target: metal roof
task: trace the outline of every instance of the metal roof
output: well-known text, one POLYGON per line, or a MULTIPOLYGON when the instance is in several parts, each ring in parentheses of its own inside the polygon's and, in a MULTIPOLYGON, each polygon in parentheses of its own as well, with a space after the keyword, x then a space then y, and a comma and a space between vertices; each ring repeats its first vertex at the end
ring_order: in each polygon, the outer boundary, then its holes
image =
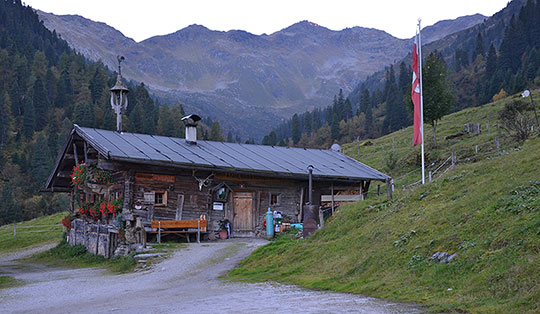
POLYGON ((188 144, 185 139, 144 134, 130 133, 75 126, 74 132, 83 138, 106 158, 111 160, 128 161, 138 163, 183 166, 229 171, 238 171, 262 175, 267 174, 290 177, 306 177, 309 164, 314 167, 313 173, 314 177, 333 179, 360 180, 379 180, 384 181, 390 177, 343 154, 329 150, 296 148, 220 142, 198 140, 196 144, 188 144))

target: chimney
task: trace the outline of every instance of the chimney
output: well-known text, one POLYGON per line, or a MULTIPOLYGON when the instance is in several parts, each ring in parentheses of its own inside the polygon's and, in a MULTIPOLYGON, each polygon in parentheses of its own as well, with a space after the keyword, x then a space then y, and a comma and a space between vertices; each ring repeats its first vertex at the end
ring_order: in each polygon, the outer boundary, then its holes
POLYGON ((185 135, 186 142, 189 144, 196 144, 197 142, 197 127, 198 121, 202 120, 201 119, 198 115, 192 114, 187 116, 186 116, 181 119, 184 123, 186 128, 185 135))

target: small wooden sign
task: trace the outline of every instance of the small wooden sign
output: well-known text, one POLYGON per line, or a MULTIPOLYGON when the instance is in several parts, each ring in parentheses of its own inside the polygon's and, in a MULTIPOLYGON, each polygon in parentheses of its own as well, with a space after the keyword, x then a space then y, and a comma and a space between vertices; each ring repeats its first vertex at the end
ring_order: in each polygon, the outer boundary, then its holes
POLYGON ((174 176, 166 175, 155 174, 141 173, 136 173, 136 178, 135 176, 136 181, 156 181, 160 182, 173 183, 175 182, 175 178, 174 176))
POLYGON ((218 210, 222 211, 224 207, 224 204, 220 202, 214 202, 213 205, 213 210, 218 210))

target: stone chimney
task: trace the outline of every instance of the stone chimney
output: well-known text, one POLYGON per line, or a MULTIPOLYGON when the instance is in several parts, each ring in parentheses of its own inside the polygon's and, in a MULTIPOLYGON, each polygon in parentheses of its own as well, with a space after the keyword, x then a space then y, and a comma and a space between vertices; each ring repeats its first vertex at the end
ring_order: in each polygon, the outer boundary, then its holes
POLYGON ((197 127, 198 123, 201 119, 198 115, 192 114, 187 116, 186 116, 181 119, 184 123, 186 128, 185 133, 185 138, 187 143, 190 144, 196 144, 197 142, 197 127))

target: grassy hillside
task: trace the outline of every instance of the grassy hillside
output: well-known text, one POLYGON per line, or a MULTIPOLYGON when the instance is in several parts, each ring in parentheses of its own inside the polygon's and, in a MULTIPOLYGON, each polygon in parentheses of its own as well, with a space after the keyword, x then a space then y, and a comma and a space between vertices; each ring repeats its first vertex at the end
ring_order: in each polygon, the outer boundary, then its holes
MULTIPOLYGON (((437 147, 433 148, 433 132, 430 125, 425 125, 425 139, 426 179, 429 172, 435 170, 451 156, 452 151, 456 151, 457 164, 475 162, 494 157, 499 154, 513 150, 518 144, 499 126, 498 115, 505 103, 522 99, 521 95, 516 95, 479 107, 469 108, 447 116, 440 121, 437 127, 437 147), (465 124, 481 124, 481 134, 465 133, 465 124), (496 139, 499 139, 500 153, 497 149, 496 139)), ((392 176, 396 185, 400 188, 407 186, 421 179, 420 160, 420 146, 412 147, 412 126, 401 130, 376 139, 346 144, 342 146, 344 153, 370 166, 380 170, 392 176), (392 168, 391 159, 395 160, 395 164, 392 168)), ((536 105, 540 100, 540 91, 534 91, 533 95, 536 105)), ((448 162, 432 177, 437 178, 447 167, 448 162)))
POLYGON ((62 230, 61 219, 67 214, 64 212, 55 214, 34 219, 21 223, 17 223, 17 237, 13 238, 13 224, 11 224, 0 226, 0 253, 3 253, 37 246, 49 243, 59 242, 62 238, 62 230))
MULTIPOLYGON (((453 134, 462 129, 464 123, 496 123, 496 113, 503 106, 501 102, 460 112, 445 118, 440 126, 440 148, 430 153, 434 160, 442 160, 451 150, 462 151, 461 163, 430 184, 403 190, 399 188, 393 201, 375 199, 343 206, 325 227, 308 239, 300 240, 285 237, 257 250, 229 275, 233 279, 253 281, 273 280, 301 285, 305 287, 366 294, 394 300, 418 302, 427 305, 431 311, 449 311, 479 313, 537 313, 540 309, 540 183, 540 140, 537 136, 515 149, 509 144, 503 145, 502 152, 492 151, 476 158, 470 146, 493 141, 492 137, 499 136, 493 129, 478 136, 467 136, 445 141, 444 137, 453 134), (450 263, 436 263, 429 258, 436 252, 458 253, 450 263)), ((394 175, 401 176, 413 168, 406 164, 415 149, 402 146, 394 150, 399 162, 394 175)), ((374 141, 380 146, 391 147, 393 136, 397 142, 410 140, 410 130, 404 130, 374 141)), ((383 168, 390 149, 370 154, 365 160, 376 168, 383 168)), ((406 175, 401 182, 410 183, 420 178, 418 172, 414 175, 406 175)), ((345 146, 346 152, 354 156, 358 143, 345 146)))

